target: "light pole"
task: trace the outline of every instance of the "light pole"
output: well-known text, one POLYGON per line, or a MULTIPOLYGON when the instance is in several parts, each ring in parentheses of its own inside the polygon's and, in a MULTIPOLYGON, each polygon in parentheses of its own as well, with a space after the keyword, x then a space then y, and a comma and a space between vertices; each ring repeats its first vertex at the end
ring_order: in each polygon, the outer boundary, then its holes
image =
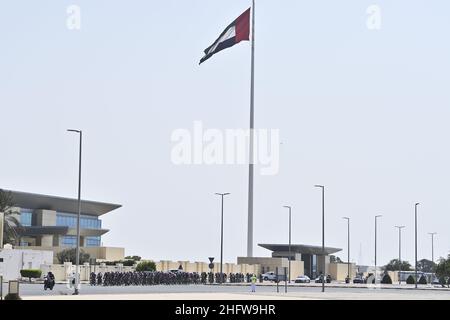
POLYGON ((79 166, 78 189, 78 206, 77 225, 76 258, 75 284, 74 295, 78 295, 79 291, 78 289, 79 287, 79 265, 80 243, 80 227, 81 205, 81 172, 82 150, 82 130, 77 130, 69 129, 66 131, 78 133, 79 135, 79 166))
POLYGON ((438 234, 435 232, 433 232, 428 234, 431 235, 432 245, 432 260, 431 260, 434 265, 434 235, 438 234))
POLYGON ((375 216, 375 250, 374 254, 375 270, 375 284, 377 280, 377 219, 381 217, 382 217, 382 215, 379 215, 375 216))
POLYGON ((221 196, 221 240, 220 267, 220 282, 223 283, 223 225, 224 207, 224 196, 231 194, 229 193, 217 193, 215 194, 221 196))
POLYGON ((348 273, 347 277, 351 280, 350 273, 351 273, 350 268, 350 218, 348 217, 343 217, 343 219, 347 220, 348 237, 347 241, 348 247, 348 260, 347 258, 348 264, 348 273))
POLYGON ((289 259, 288 257, 289 267, 288 265, 289 272, 288 270, 289 274, 288 278, 289 284, 291 281, 291 213, 292 207, 290 206, 284 206, 284 208, 288 208, 289 210, 289 259))
POLYGON ((415 286, 416 290, 418 286, 417 281, 418 283, 417 272, 418 261, 417 254, 417 215, 418 207, 420 203, 416 203, 415 206, 415 286))
POLYGON ((322 292, 325 292, 325 186, 319 185, 315 185, 316 188, 321 188, 322 192, 322 252, 323 264, 323 268, 324 270, 322 272, 323 276, 322 283, 322 292))
POLYGON ((398 274, 399 280, 399 284, 401 284, 401 230, 406 227, 404 226, 396 226, 394 227, 398 228, 399 234, 399 265, 399 276, 398 274))

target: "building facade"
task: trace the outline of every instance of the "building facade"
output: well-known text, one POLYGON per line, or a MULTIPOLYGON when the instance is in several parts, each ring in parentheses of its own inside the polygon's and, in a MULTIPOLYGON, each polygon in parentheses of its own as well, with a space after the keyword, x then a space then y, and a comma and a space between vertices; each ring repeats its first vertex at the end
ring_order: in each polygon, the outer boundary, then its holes
MULTIPOLYGON (((45 250, 52 250, 55 254, 55 259, 58 252, 71 247, 76 247, 77 241, 77 231, 78 203, 77 199, 59 197, 14 191, 8 191, 11 192, 21 226, 22 227, 17 229, 18 236, 18 243, 15 244, 15 248, 45 250)), ((110 248, 102 246, 102 236, 109 231, 102 226, 101 216, 121 207, 121 205, 116 204, 82 200, 81 205, 80 228, 80 247, 93 258, 100 260, 119 260, 124 258, 124 248, 110 248)))
POLYGON ((293 281, 297 276, 306 275, 312 279, 314 279, 323 273, 331 276, 333 280, 344 281, 349 271, 352 278, 356 275, 355 264, 337 263, 331 263, 329 256, 342 250, 338 248, 325 247, 323 251, 321 246, 315 246, 299 244, 265 244, 259 244, 259 246, 272 251, 272 257, 238 257, 238 263, 244 263, 252 265, 260 265, 262 272, 274 271, 278 270, 280 274, 289 266, 289 259, 291 262, 291 270, 290 277, 293 281))

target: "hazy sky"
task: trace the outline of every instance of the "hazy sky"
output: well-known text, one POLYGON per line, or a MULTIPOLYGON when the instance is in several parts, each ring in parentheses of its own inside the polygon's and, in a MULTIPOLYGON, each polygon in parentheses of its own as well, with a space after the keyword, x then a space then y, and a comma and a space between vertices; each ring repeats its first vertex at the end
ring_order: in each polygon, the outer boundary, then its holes
MULTIPOLYGON (((0 69, 1 143, 0 188, 72 197, 77 195, 77 137, 66 132, 67 127, 84 130, 83 181, 82 198, 123 204, 123 208, 103 217, 103 226, 112 230, 102 239, 105 246, 124 246, 127 253, 154 259, 205 260, 220 253, 220 202, 214 192, 232 192, 225 202, 225 260, 233 262, 246 253, 247 207, 247 167, 243 165, 175 166, 171 160, 171 133, 178 128, 192 129, 194 120, 202 121, 205 127, 221 129, 248 128, 249 114, 250 43, 244 42, 197 66, 203 52, 230 22, 250 6, 250 1, 204 0, 126 1, 102 0, 40 1, 0 0, 0 69), (68 5, 78 5, 81 10, 81 30, 69 30, 66 25, 68 5)), ((428 232, 438 232, 435 241, 435 258, 449 253, 450 200, 449 195, 450 80, 449 3, 445 1, 405 0, 347 0, 341 1, 259 0, 257 11, 256 86, 256 127, 279 129, 282 141, 280 173, 274 176, 255 176, 255 255, 265 256, 271 253, 256 244, 287 242, 287 211, 282 205, 293 205, 293 243, 321 245, 321 197, 314 184, 326 184, 326 246, 346 248, 346 223, 341 216, 352 217, 351 259, 364 264, 373 263, 374 215, 383 214, 379 222, 379 265, 398 256, 398 236, 394 225, 406 225, 403 234, 403 258, 414 262, 414 202, 421 202, 419 214, 419 258, 431 258, 431 241, 428 232), (366 9, 374 3, 381 9, 381 30, 369 30, 366 9)))

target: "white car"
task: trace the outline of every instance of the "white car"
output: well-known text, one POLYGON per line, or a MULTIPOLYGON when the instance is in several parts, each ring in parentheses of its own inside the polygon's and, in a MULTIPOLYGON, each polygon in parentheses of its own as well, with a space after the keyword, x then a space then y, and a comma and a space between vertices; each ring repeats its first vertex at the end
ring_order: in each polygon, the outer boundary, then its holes
POLYGON ((267 280, 274 281, 276 280, 276 273, 274 272, 267 272, 263 274, 262 273, 262 277, 264 281, 269 281, 267 280))
POLYGON ((309 277, 305 275, 300 275, 302 276, 298 276, 295 280, 295 283, 310 283, 310 281, 311 281, 309 277))
POLYGON ((176 274, 181 272, 182 274, 183 270, 177 269, 170 269, 168 272, 176 274))

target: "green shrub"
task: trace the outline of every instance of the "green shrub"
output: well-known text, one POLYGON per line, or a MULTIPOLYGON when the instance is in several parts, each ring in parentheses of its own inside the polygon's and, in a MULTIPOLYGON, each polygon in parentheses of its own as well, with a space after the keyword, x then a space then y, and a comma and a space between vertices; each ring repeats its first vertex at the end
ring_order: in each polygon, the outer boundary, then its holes
POLYGON ((407 278, 406 283, 409 284, 415 284, 415 280, 413 276, 411 275, 407 278))
POLYGON ((156 271, 156 264, 152 261, 143 261, 138 264, 136 268, 136 271, 140 272, 145 271, 156 271))
MULTIPOLYGON (((60 264, 62 264, 65 262, 71 262, 72 264, 76 264, 76 248, 69 248, 57 253, 57 259, 60 264)), ((82 250, 83 249, 80 249, 79 256, 79 264, 81 265, 85 263, 90 261, 90 255, 82 250)))
POLYGON ((419 280, 418 284, 423 284, 421 285, 425 284, 425 285, 427 284, 427 280, 425 276, 423 275, 422 275, 419 280))
POLYGON ((129 267, 133 266, 136 262, 135 260, 126 260, 119 262, 123 264, 123 266, 129 266, 129 267))
POLYGON ((130 260, 139 261, 142 259, 140 258, 142 257, 138 256, 134 255, 136 256, 129 256, 125 257, 126 260, 130 260))
POLYGON ((381 281, 382 284, 392 284, 392 280, 389 274, 386 273, 383 277, 381 281))
POLYGON ((126 259, 128 260, 114 261, 107 261, 104 263, 108 266, 114 266, 118 264, 122 264, 124 266, 133 266, 136 262, 134 260, 130 260, 126 259))
POLYGON ((21 277, 29 278, 30 283, 31 281, 31 279, 34 278, 40 278, 42 274, 42 271, 38 269, 24 269, 20 270, 21 277))

